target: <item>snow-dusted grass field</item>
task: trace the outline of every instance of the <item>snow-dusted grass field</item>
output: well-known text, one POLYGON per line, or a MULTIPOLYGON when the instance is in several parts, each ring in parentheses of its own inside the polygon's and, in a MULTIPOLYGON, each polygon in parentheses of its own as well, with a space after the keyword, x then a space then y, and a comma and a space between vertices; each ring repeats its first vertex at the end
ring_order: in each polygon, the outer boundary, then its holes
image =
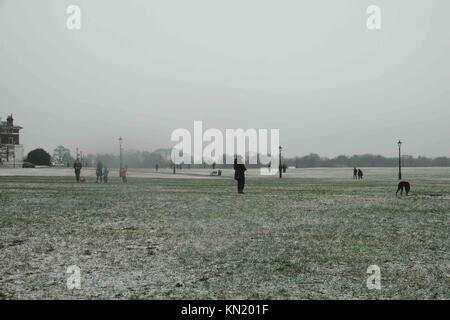
POLYGON ((282 180, 272 177, 259 177, 256 170, 250 171, 245 195, 237 195, 231 171, 225 169, 223 178, 208 178, 209 170, 185 170, 174 176, 167 171, 157 174, 150 170, 130 170, 129 184, 123 186, 115 176, 108 185, 94 184, 91 170, 86 170, 87 184, 75 184, 68 169, 24 169, 0 171, 0 298, 89 299, 93 298, 132 299, 301 299, 450 298, 450 169, 404 169, 404 177, 413 184, 410 197, 396 198, 396 168, 384 169, 365 169, 365 181, 352 181, 350 169, 320 169, 290 170, 282 180), (67 266, 76 265, 81 268, 81 289, 67 290, 67 266), (368 265, 378 265, 381 270, 381 290, 367 290, 368 265))

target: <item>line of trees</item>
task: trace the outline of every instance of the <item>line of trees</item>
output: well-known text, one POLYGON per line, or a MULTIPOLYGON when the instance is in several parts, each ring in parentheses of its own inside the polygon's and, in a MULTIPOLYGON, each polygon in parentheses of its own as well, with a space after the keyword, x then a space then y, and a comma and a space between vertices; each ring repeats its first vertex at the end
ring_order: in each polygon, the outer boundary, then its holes
MULTIPOLYGON (((348 156, 342 155, 333 158, 321 157, 317 154, 312 153, 306 156, 290 158, 283 158, 283 163, 290 167, 303 168, 326 167, 394 167, 398 166, 398 158, 395 157, 391 158, 378 155, 369 154, 348 156)), ((154 168, 157 163, 161 167, 172 167, 171 161, 163 158, 161 154, 144 151, 129 151, 124 153, 124 161, 129 167, 138 168, 154 168)), ((405 155, 402 158, 402 166, 409 167, 450 167, 450 158, 446 157, 430 158, 422 156, 416 157, 405 155)), ((118 167, 120 162, 119 156, 110 154, 93 155, 89 154, 85 159, 91 165, 101 160, 103 164, 112 167, 118 167)), ((211 165, 191 165, 190 168, 198 168, 211 167, 211 165)), ((217 165, 218 168, 232 167, 232 165, 217 165)), ((251 165, 248 167, 259 167, 259 165, 251 165)), ((184 169, 188 165, 183 165, 184 169)))
MULTIPOLYGON (((386 157, 379 155, 368 154, 351 156, 341 155, 333 158, 321 157, 318 154, 312 153, 306 156, 290 158, 283 158, 283 164, 290 167, 303 168, 326 167, 394 167, 398 166, 398 157, 386 157)), ((167 158, 170 153, 170 149, 162 149, 156 152, 128 150, 123 154, 124 165, 125 164, 132 168, 153 168, 157 165, 161 168, 167 168, 172 166, 172 162, 167 158)), ((402 158, 402 166, 409 167, 450 167, 450 157, 445 157, 430 158, 422 156, 416 157, 405 154, 402 158)), ((119 167, 120 163, 119 155, 113 154, 88 154, 83 156, 82 160, 84 166, 96 166, 97 162, 101 161, 104 165, 112 168, 119 167)), ((71 166, 76 156, 72 156, 70 150, 62 146, 58 146, 54 151, 51 161, 54 164, 58 164, 66 166, 71 166)), ((27 159, 34 164, 41 165, 50 163, 50 155, 42 149, 37 149, 30 152, 27 159)), ((191 165, 190 168, 208 168, 212 165, 201 164, 203 165, 191 165)), ((217 165, 218 168, 232 167, 232 165, 217 165)), ((259 167, 259 165, 249 165, 249 167, 259 167)), ((189 166, 183 165, 183 169, 189 166)))
MULTIPOLYGON (((135 168, 154 168, 158 164, 159 167, 170 167, 170 161, 165 160, 161 154, 145 151, 138 151, 130 150, 124 152, 123 157, 123 161, 128 167, 135 168)), ((85 165, 91 166, 95 166, 99 160, 104 166, 111 167, 120 167, 120 159, 119 155, 109 154, 88 154, 82 158, 85 165)))
MULTIPOLYGON (((289 166, 293 166, 299 168, 322 167, 394 167, 398 166, 398 158, 396 157, 391 158, 378 155, 369 154, 348 156, 343 155, 333 158, 320 157, 318 154, 313 153, 306 156, 285 159, 284 162, 289 166)), ((404 155, 401 160, 402 162, 402 166, 409 167, 450 167, 450 158, 446 157, 429 158, 423 156, 415 157, 408 155, 404 155)))

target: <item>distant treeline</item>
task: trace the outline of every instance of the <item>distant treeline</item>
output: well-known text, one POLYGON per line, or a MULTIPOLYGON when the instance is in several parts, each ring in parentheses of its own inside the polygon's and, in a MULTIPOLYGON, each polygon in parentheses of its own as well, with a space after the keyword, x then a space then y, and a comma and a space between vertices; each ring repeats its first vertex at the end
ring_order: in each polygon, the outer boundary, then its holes
MULTIPOLYGON (((170 162, 166 160, 163 154, 144 151, 126 151, 123 155, 123 160, 124 164, 131 168, 153 168, 157 165, 162 168, 170 166, 170 162)), ((116 168, 120 166, 120 159, 119 155, 109 154, 89 154, 86 156, 83 155, 83 165, 94 166, 100 161, 101 161, 103 165, 112 168, 116 168)))
MULTIPOLYGON (((343 155, 333 158, 320 157, 318 154, 311 154, 306 156, 285 159, 284 162, 289 166, 293 166, 299 168, 324 167, 394 167, 398 166, 398 157, 390 158, 378 155, 369 154, 348 156, 343 155)), ((450 167, 450 158, 446 157, 430 158, 421 156, 417 157, 407 155, 403 155, 401 160, 402 162, 402 166, 409 167, 450 167)))
MULTIPOLYGON (((390 158, 378 155, 369 154, 348 156, 344 155, 332 158, 321 157, 313 153, 306 156, 291 158, 283 158, 283 163, 290 167, 304 168, 325 167, 394 167, 398 166, 398 158, 390 158)), ((154 168, 157 164, 160 168, 171 167, 172 163, 168 158, 168 153, 164 153, 141 151, 128 151, 123 154, 124 164, 133 168, 154 168)), ((402 166, 409 167, 450 167, 450 158, 446 157, 430 158, 421 156, 416 157, 405 155, 402 158, 402 166)), ((106 166, 111 167, 118 167, 120 163, 120 159, 118 155, 108 154, 99 154, 97 155, 89 154, 83 157, 83 162, 89 166, 94 166, 99 160, 106 166)), ((212 166, 204 164, 202 165, 191 165, 190 168, 208 168, 212 166)), ((232 167, 232 165, 217 165, 218 168, 225 168, 232 167)), ((259 167, 259 165, 249 165, 249 167, 259 167)), ((187 164, 182 167, 187 168, 187 164)))

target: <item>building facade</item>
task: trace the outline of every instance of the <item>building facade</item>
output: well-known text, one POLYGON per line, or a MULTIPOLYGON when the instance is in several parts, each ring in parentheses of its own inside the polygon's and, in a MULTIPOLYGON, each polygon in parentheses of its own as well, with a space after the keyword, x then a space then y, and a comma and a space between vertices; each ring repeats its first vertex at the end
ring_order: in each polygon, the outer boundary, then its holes
POLYGON ((0 167, 9 167, 7 168, 15 167, 22 168, 24 151, 22 143, 20 145, 20 130, 24 128, 14 125, 14 120, 12 114, 8 116, 6 121, 2 121, 0 118, 0 167))

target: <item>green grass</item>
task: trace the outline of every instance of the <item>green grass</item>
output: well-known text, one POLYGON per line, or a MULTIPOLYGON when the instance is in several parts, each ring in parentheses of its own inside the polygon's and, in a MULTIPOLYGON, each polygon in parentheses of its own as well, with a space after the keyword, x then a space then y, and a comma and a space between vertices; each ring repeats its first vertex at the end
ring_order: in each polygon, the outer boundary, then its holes
POLYGON ((76 185, 70 177, 0 177, 0 298, 53 299, 113 298, 118 299, 398 299, 450 299, 450 196, 450 171, 429 169, 410 172, 413 187, 411 197, 395 198, 396 180, 381 168, 378 174, 363 181, 354 181, 343 176, 323 177, 327 171, 320 172, 321 178, 288 176, 284 179, 249 177, 245 195, 237 195, 233 179, 130 179, 129 185, 122 185, 114 177, 109 185, 86 184, 76 185), (81 269, 82 281, 80 290, 67 290, 66 285, 66 268, 77 264, 81 269), (367 267, 374 264, 381 268, 381 290, 367 290, 367 267))

